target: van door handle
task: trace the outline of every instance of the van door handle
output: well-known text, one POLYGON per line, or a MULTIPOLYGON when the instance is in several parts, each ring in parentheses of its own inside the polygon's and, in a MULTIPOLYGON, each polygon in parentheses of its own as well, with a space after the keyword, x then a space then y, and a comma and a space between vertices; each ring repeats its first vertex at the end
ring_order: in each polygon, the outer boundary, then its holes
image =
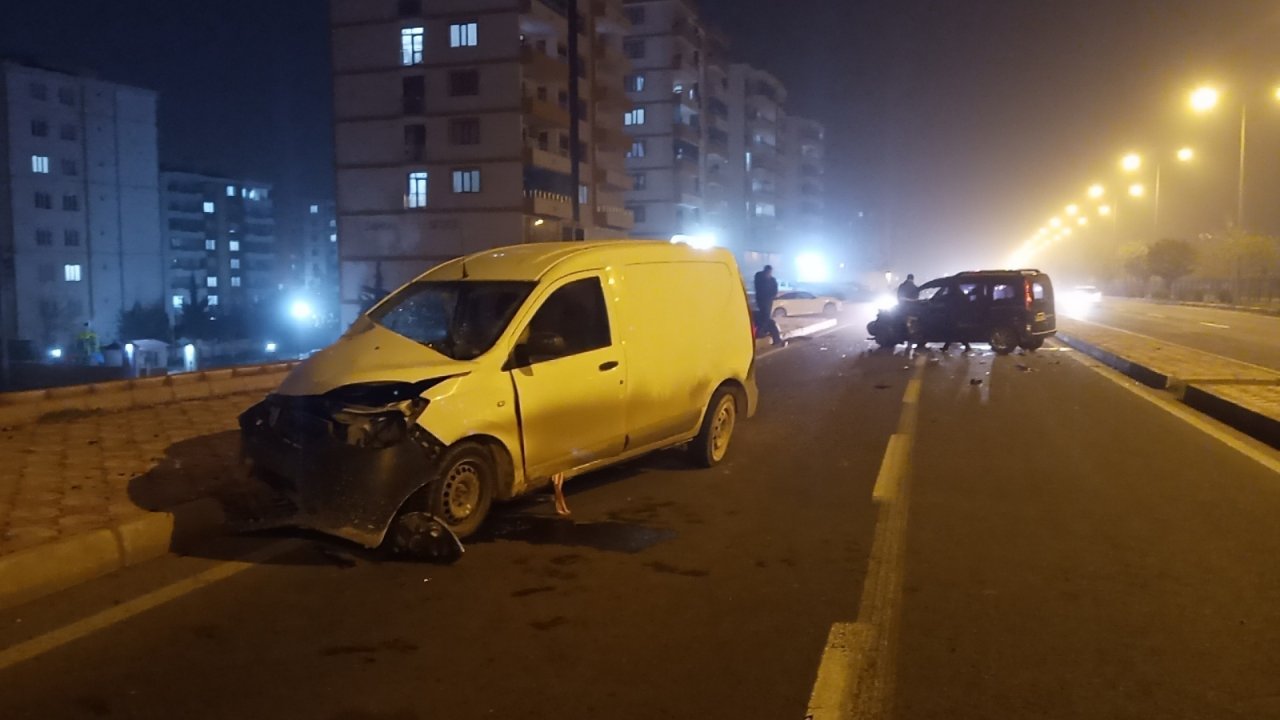
POLYGON ((602 372, 606 372, 614 369, 619 366, 619 362, 615 360, 607 361, 599 365, 599 370, 602 372))

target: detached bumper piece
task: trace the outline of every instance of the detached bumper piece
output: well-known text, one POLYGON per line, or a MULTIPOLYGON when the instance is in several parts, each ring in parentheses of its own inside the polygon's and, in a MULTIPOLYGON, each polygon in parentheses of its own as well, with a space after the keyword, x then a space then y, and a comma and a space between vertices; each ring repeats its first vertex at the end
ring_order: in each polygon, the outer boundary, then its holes
POLYGON ((371 548, 380 546, 390 523, 406 499, 433 478, 444 446, 415 422, 426 402, 416 397, 380 406, 351 404, 332 392, 322 396, 270 396, 240 415, 242 455, 251 462, 255 475, 296 504, 298 514, 284 523, 341 537, 371 548))

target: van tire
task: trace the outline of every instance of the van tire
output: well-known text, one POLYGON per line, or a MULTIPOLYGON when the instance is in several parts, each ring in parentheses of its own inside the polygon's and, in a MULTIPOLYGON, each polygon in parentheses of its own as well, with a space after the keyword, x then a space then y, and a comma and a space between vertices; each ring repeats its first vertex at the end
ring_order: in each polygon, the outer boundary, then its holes
POLYGON ((460 539, 473 534, 482 524, 492 505, 496 488, 496 465, 489 450, 478 443, 463 441, 449 448, 441 458, 437 474, 426 489, 428 511, 438 518, 460 539))
POLYGON ((1008 355, 1018 347, 1018 336, 1016 331, 1012 326, 1000 325, 993 329, 990 338, 990 344, 993 351, 998 355, 1008 355))
POLYGON ((690 458, 695 465, 706 468, 714 467, 726 457, 739 414, 739 399, 729 387, 721 386, 713 394, 705 412, 699 432, 688 448, 690 458))
POLYGON ((1043 337, 1037 337, 1033 337, 1020 345, 1025 350, 1031 352, 1038 350, 1043 346, 1045 341, 1043 337))

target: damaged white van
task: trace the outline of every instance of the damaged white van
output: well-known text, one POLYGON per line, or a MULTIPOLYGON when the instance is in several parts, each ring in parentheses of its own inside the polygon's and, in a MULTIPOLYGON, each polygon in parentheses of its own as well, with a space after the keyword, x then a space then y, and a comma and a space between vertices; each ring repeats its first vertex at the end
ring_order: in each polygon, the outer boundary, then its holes
POLYGON ((296 507, 287 524, 315 529, 371 547, 380 546, 396 519, 428 512, 461 538, 477 530, 495 500, 509 499, 545 486, 556 472, 571 477, 662 448, 686 445, 694 462, 711 467, 725 458, 737 422, 756 411, 753 326, 739 272, 731 253, 658 242, 614 241, 607 242, 530 244, 488 251, 439 265, 390 295, 358 320, 340 340, 294 369, 275 392, 240 416, 243 452, 256 474, 285 494, 296 507))

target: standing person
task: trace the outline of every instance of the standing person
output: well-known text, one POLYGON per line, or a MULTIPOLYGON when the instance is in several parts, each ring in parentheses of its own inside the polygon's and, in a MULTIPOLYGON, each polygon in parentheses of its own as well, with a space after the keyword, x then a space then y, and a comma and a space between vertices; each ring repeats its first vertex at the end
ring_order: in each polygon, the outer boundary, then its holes
POLYGON ((914 284, 914 274, 908 274, 905 281, 897 287, 897 296, 899 300, 915 300, 919 299, 919 288, 914 284))
POLYGON ((773 305, 778 293, 778 284, 772 273, 773 269, 771 265, 765 265, 763 269, 755 274, 754 279, 755 294, 758 316, 758 326, 770 334, 773 346, 779 346, 784 344, 777 325, 772 318, 773 305))

